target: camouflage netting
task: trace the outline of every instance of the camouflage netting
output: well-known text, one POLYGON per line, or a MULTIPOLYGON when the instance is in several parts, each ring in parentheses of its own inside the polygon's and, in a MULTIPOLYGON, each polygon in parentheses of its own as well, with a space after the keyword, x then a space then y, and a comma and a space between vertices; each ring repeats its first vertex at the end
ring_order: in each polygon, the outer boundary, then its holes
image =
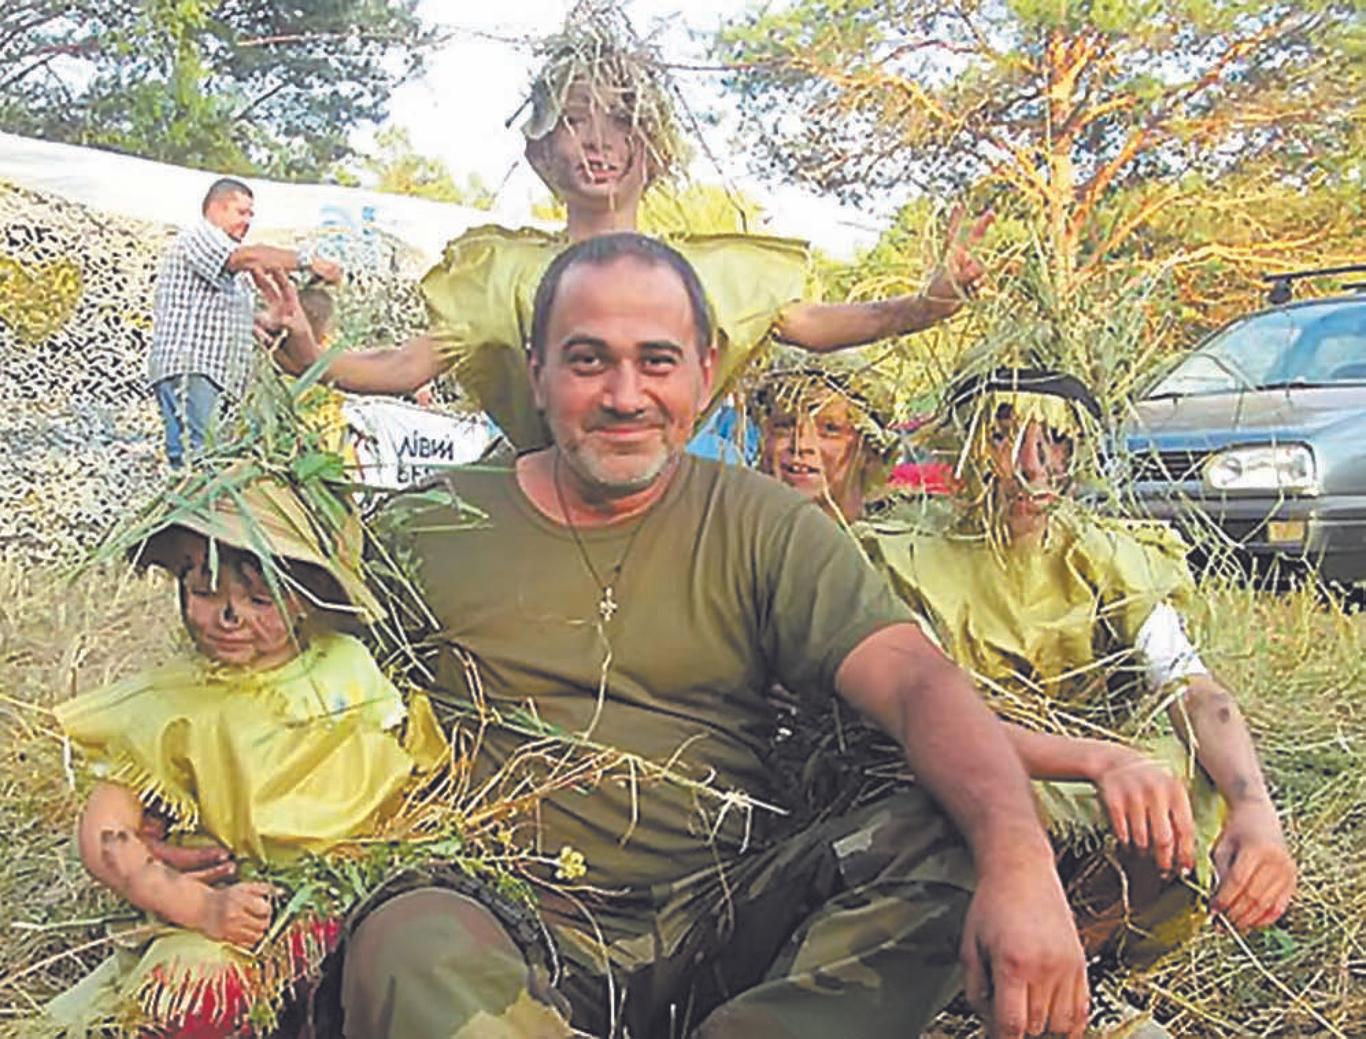
MULTIPOLYGON (((161 421, 142 381, 151 337, 153 283, 163 254, 178 228, 96 211, 53 195, 0 182, 0 465, 0 550, 43 561, 72 559, 95 542, 117 517, 150 498, 164 476, 161 421)), ((402 245, 371 231, 359 244, 329 228, 314 234, 280 233, 251 236, 288 247, 308 239, 347 266, 348 281, 338 298, 339 327, 343 344, 397 342, 422 326, 425 314, 413 280, 421 261, 402 245)))

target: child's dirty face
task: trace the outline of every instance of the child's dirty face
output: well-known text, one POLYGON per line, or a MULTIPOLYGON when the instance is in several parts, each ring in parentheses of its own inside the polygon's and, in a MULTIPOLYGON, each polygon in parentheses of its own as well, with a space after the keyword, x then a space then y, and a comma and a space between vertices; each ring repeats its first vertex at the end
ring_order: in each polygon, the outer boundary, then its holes
POLYGON ((187 539, 186 566, 181 575, 182 612, 187 629, 200 652, 221 664, 267 669, 285 663, 298 653, 294 624, 299 611, 296 597, 286 592, 283 612, 251 557, 231 551, 221 552, 216 582, 209 566, 207 541, 201 537, 187 539))

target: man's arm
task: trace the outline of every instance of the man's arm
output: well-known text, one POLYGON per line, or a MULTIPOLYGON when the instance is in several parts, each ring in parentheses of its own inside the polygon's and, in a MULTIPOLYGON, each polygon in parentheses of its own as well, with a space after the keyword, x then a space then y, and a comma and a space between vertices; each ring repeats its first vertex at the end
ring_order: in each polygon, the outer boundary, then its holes
POLYGON ((260 244, 237 246, 229 255, 226 262, 227 270, 233 273, 254 269, 268 269, 284 271, 307 269, 329 284, 339 284, 342 279, 342 269, 338 264, 317 256, 307 256, 297 251, 260 244))
POLYGON ((1297 875, 1245 721, 1232 695, 1207 673, 1188 676, 1186 694, 1169 709, 1176 732, 1189 746, 1193 743, 1197 759, 1228 804, 1228 814, 1213 853, 1219 881, 1212 905, 1241 930, 1269 926, 1283 915, 1296 888, 1297 875))
POLYGON ((981 1009, 990 998, 991 1035, 996 1039, 1009 1039, 1051 1031, 1080 1037, 1087 1022, 1089 1002, 1084 955, 1022 765, 1001 724, 975 693, 965 674, 940 653, 915 624, 896 624, 882 629, 862 641, 842 662, 835 677, 838 693, 899 741, 917 778, 953 818, 971 846, 978 874, 978 886, 965 926, 962 949, 969 998, 981 1009))

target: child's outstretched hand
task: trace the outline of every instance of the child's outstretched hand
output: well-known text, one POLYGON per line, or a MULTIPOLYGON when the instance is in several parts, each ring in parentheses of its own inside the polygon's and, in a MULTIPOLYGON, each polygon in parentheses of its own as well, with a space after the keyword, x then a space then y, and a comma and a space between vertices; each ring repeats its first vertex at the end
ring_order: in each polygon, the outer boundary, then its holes
POLYGON ((266 934, 271 918, 271 896, 276 892, 272 885, 262 882, 239 882, 228 887, 210 890, 206 901, 203 925, 200 929, 207 937, 249 948, 257 944, 266 934))

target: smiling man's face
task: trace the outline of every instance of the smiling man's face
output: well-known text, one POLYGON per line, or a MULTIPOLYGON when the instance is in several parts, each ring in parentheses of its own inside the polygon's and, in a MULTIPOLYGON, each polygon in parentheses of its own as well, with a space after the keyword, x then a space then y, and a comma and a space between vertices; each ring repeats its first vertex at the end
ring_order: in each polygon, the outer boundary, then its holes
POLYGON ((714 350, 698 342, 689 296, 679 275, 667 266, 629 255, 602 264, 580 263, 563 272, 546 326, 544 357, 532 359, 532 376, 537 399, 565 462, 585 488, 603 496, 620 496, 648 489, 683 452, 711 382, 714 350))

